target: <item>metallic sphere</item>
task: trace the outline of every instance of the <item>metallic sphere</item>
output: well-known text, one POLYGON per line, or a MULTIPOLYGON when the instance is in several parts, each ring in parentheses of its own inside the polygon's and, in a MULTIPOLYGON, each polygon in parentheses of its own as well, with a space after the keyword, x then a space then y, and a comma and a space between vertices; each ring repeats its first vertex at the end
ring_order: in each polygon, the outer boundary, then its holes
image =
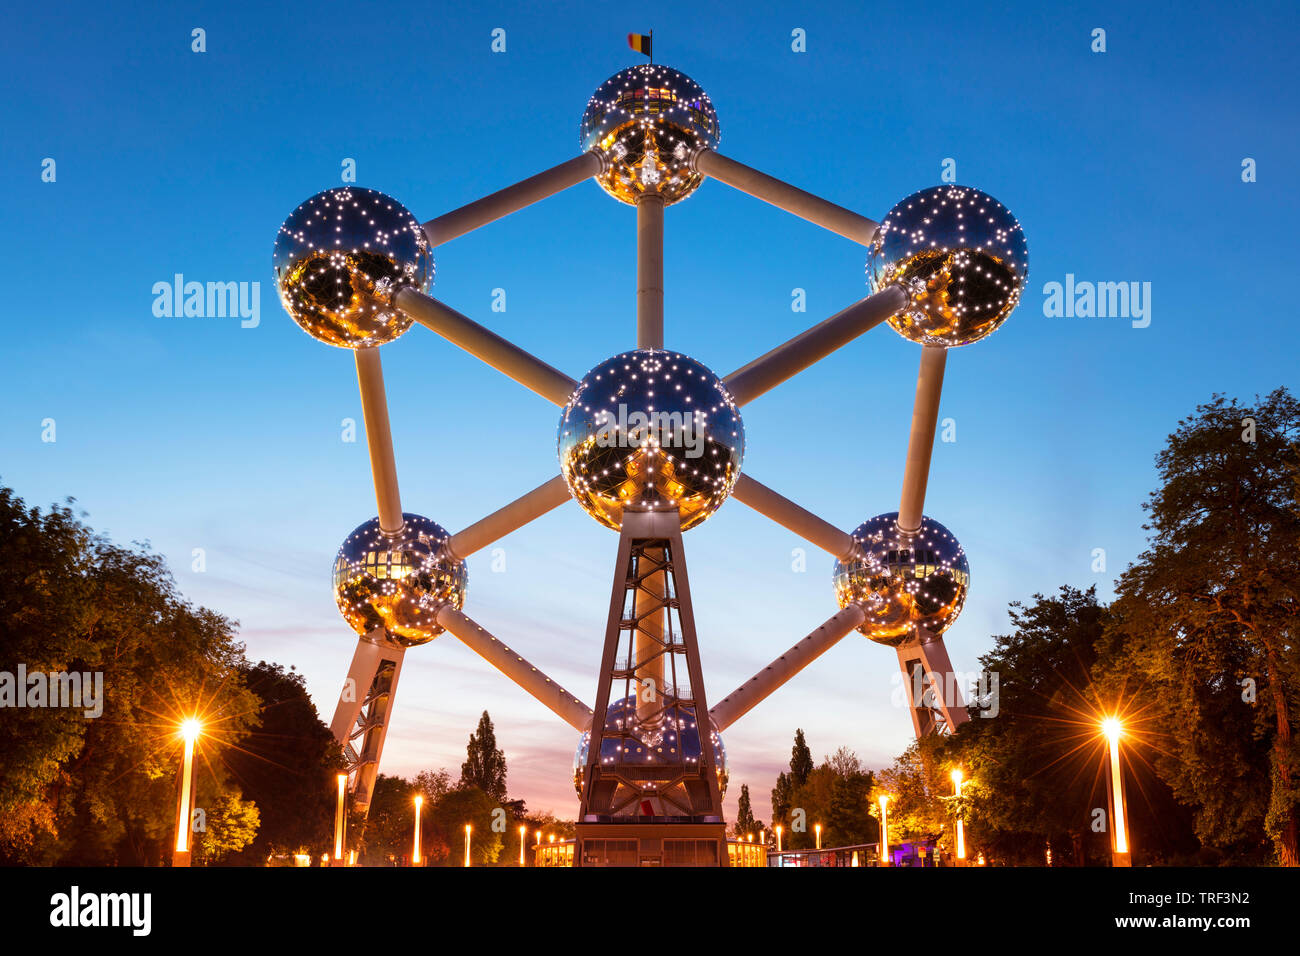
POLYGON ((633 205, 643 193, 658 192, 669 205, 684 198, 697 188, 704 178, 692 169, 692 158, 700 147, 716 148, 719 140, 719 127, 716 113, 708 96, 696 82, 674 69, 656 64, 642 64, 620 71, 602 84, 589 100, 580 126, 580 140, 583 150, 598 150, 605 160, 605 168, 596 179, 612 197, 633 205))
POLYGON ((279 230, 272 258, 281 302, 294 321, 315 338, 330 345, 351 348, 377 346, 394 340, 409 328, 413 321, 391 305, 392 296, 403 287, 425 292, 432 282, 434 266, 426 234, 414 216, 397 201, 374 190, 348 186, 330 189, 312 196, 291 213, 279 230))
POLYGON ((727 499, 740 475, 745 439, 740 411, 722 381, 701 363, 673 351, 643 349, 618 354, 588 372, 565 405, 558 429, 558 452, 562 474, 574 499, 594 518, 616 531, 621 528, 624 508, 631 504, 653 508, 678 508, 683 531, 704 521, 727 499))
POLYGON ((840 608, 856 602, 867 616, 859 631, 874 641, 896 647, 917 640, 925 642, 938 637, 951 626, 961 612, 969 587, 969 565, 963 548, 946 528, 932 519, 923 516, 920 530, 910 536, 898 529, 896 511, 864 521, 852 534, 859 550, 855 559, 836 561, 833 573, 840 608))
MULTIPOLYGON (((663 709, 647 724, 636 717, 637 697, 633 695, 609 703, 604 733, 620 735, 602 737, 601 765, 633 777, 637 767, 654 768, 679 764, 698 765, 702 752, 699 732, 693 706, 676 704, 670 696, 662 698, 663 709)), ((581 796, 590 747, 590 731, 583 731, 574 758, 574 785, 581 796)), ((729 777, 726 767, 726 753, 720 734, 711 730, 712 755, 721 793, 725 794, 729 777)))
POLYGON ((1028 275, 1028 250, 1022 227, 1009 210, 991 196, 967 186, 944 185, 919 191, 894 206, 883 221, 870 250, 867 265, 869 284, 874 293, 898 283, 910 294, 910 304, 888 321, 906 339, 925 345, 950 347, 968 344, 986 337, 1002 325, 1018 303, 1028 275))
POLYGON ((339 550, 333 569, 333 586, 338 607, 348 624, 360 635, 382 627, 390 641, 407 647, 426 643, 444 631, 436 622, 437 611, 445 605, 462 609, 467 586, 466 564, 444 548, 450 536, 442 527, 427 518, 407 512, 402 530, 393 536, 381 532, 378 517, 366 522, 349 535, 339 550))

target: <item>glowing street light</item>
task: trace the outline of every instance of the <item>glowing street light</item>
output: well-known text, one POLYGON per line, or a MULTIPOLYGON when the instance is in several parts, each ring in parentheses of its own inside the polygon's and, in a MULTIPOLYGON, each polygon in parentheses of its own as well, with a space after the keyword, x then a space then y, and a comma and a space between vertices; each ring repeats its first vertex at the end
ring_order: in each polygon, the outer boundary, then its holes
POLYGON ((465 858, 464 867, 471 867, 470 851, 471 847, 471 839, 472 825, 468 823, 464 826, 465 836, 465 858))
POLYGON ((1102 721, 1102 731, 1109 743, 1109 753, 1108 774, 1110 781, 1114 838, 1112 857, 1112 866, 1131 867, 1131 859, 1126 822, 1126 809, 1119 752, 1119 740, 1123 733, 1123 726, 1118 718, 1110 717, 1102 721))
POLYGON ((344 848, 346 817, 345 808, 348 777, 347 773, 339 773, 336 778, 337 784, 337 800, 335 826, 334 849, 333 857, 341 865, 344 854, 344 848))
POLYGON ((175 847, 173 855, 173 867, 190 867, 191 850, 190 839, 193 794, 193 760, 195 744, 202 731, 202 723, 196 718, 188 718, 181 723, 180 734, 184 742, 181 789, 179 804, 175 847))
POLYGON ((526 825, 520 825, 519 829, 520 839, 520 866, 525 867, 525 850, 527 827, 526 825))
MULTIPOLYGON (((962 865, 966 858, 964 835, 964 825, 959 809, 956 821, 956 857, 959 862, 958 865, 962 865)), ((951 775, 955 790, 955 796, 960 798, 963 775, 961 768, 952 770, 951 775)))
POLYGON ((782 853, 782 847, 783 825, 777 825, 775 829, 777 844, 777 852, 782 853))
POLYGON ((414 866, 422 866, 421 847, 421 811, 424 798, 422 794, 418 794, 414 797, 415 815, 415 821, 414 838, 412 862, 414 866))
POLYGON ((821 837, 822 825, 818 822, 815 826, 816 844, 816 849, 820 850, 822 848, 821 837))
POLYGON ((881 794, 878 798, 880 813, 880 866, 890 866, 890 854, 888 832, 888 813, 887 808, 890 798, 889 794, 881 794))

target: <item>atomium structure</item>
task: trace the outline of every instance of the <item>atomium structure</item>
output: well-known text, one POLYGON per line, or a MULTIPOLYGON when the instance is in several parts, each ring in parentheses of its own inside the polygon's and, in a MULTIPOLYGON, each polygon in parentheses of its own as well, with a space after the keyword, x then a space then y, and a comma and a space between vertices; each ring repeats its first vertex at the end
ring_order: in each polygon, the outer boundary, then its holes
POLYGON ((702 87, 675 69, 647 63, 621 71, 596 89, 581 120, 580 156, 422 224, 403 205, 379 192, 352 186, 329 189, 303 202, 282 225, 273 251, 277 285, 284 309, 313 338, 354 353, 378 511, 343 541, 333 568, 334 597, 359 640, 331 726, 346 755, 353 807, 368 810, 405 652, 449 631, 569 724, 579 736, 573 775, 580 802, 575 865, 728 864, 721 800, 728 780, 721 733, 853 630, 897 653, 917 736, 949 730, 966 719, 942 637, 961 612, 971 581, 966 553, 951 531, 922 512, 948 350, 988 338, 1014 310, 1027 279, 1027 247, 1019 223, 1003 205, 975 188, 950 184, 924 189, 898 202, 879 223, 721 155, 718 115, 702 87), (619 352, 575 380, 427 294, 434 278, 432 249, 591 177, 613 198, 637 210, 636 347, 619 352), (663 234, 665 207, 691 196, 708 178, 720 181, 866 247, 867 296, 725 376, 664 345, 663 234), (559 474, 456 534, 402 508, 379 351, 415 324, 431 330, 562 409, 557 434, 559 474), (836 528, 742 471, 745 443, 742 407, 884 322, 920 348, 919 372, 898 510, 869 518, 851 533, 836 528), (702 523, 733 497, 825 551, 833 558, 833 589, 840 610, 713 707, 706 699, 682 535, 702 523), (466 558, 570 499, 619 537, 594 705, 584 704, 466 615, 466 558))

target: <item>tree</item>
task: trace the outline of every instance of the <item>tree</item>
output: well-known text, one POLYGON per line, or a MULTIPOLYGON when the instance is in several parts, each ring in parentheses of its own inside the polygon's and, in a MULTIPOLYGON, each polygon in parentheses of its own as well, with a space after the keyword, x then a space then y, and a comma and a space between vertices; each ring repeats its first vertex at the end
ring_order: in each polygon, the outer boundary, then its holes
POLYGON ((757 820, 753 815, 749 790, 747 785, 742 785, 737 804, 737 810, 735 822, 735 834, 741 839, 750 834, 756 834, 762 827, 761 821, 757 820))
POLYGON ((1291 726, 1300 698, 1300 547, 1300 520, 1295 477, 1300 458, 1300 403, 1283 387, 1247 407, 1218 394, 1180 422, 1155 461, 1162 484, 1145 505, 1149 548, 1122 575, 1117 586, 1115 634, 1124 636, 1132 666, 1150 682, 1173 741, 1159 768, 1181 799, 1196 807, 1196 833, 1207 843, 1242 846, 1253 833, 1265 832, 1281 865, 1300 866, 1297 842, 1300 805, 1300 761, 1291 726))
POLYGON ((452 865, 462 865, 464 860, 465 825, 470 824, 470 857, 474 865, 490 865, 498 862, 504 845, 505 831, 494 828, 494 824, 506 818, 498 813, 502 808, 500 803, 476 786, 464 786, 447 791, 432 809, 431 824, 437 840, 451 848, 446 860, 452 865))
POLYGON ((789 774, 781 771, 778 776, 775 787, 771 790, 771 802, 773 817, 773 826, 780 824, 788 828, 790 821, 790 812, 792 808, 792 802, 793 790, 789 774))
POLYGON ((345 767, 343 755, 329 728, 320 720, 301 675, 264 661, 240 666, 246 687, 258 696, 260 727, 226 755, 226 763, 245 798, 252 800, 261 811, 261 824, 256 837, 240 855, 243 863, 256 865, 270 856, 305 851, 316 857, 331 850, 336 800, 335 778, 345 767))
POLYGON ((807 781, 814 768, 813 758, 805 739, 804 731, 800 728, 796 732, 795 739, 791 754, 790 769, 791 784, 795 788, 802 787, 807 781))
POLYGON ((260 820, 259 809, 254 803, 229 794, 217 796, 205 814, 205 828, 194 840, 194 854, 205 863, 221 863, 253 842, 259 828, 260 820))
POLYGON ((476 732, 470 735, 467 747, 467 759, 462 766, 460 782, 461 787, 476 787, 500 805, 507 801, 506 780, 506 763, 503 751, 497 748, 493 725, 488 712, 483 711, 476 732))

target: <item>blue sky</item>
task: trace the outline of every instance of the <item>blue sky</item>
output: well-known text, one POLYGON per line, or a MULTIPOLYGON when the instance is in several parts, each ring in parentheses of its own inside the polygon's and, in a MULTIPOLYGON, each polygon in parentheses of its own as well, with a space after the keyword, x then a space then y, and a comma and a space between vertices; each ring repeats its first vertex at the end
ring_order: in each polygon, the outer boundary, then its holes
MULTIPOLYGON (((327 721, 356 641, 331 601, 329 566, 342 538, 375 512, 364 442, 342 443, 340 420, 361 415, 350 354, 312 341, 278 307, 269 260, 277 226, 302 199, 338 183, 343 158, 356 159, 359 184, 388 192, 425 220, 575 155, 585 99, 607 76, 636 61, 623 34, 654 27, 657 59, 687 72, 711 94, 722 126, 720 151, 879 220, 896 200, 939 181, 942 160, 955 158, 958 182, 988 190, 1021 218, 1030 246, 1030 279, 1021 307, 994 337, 951 354, 940 416, 956 419, 956 442, 937 443, 926 510, 962 540, 972 564, 972 598, 946 639, 956 668, 969 671, 1007 625, 1006 604, 1065 583, 1102 590, 1143 547, 1140 503, 1154 486, 1153 457, 1176 421, 1217 390, 1245 397, 1296 381, 1292 300, 1271 290, 1291 264, 1297 192, 1286 185, 1299 152, 1295 5, 1128 4, 878 5, 851 14, 834 4, 656 4, 653 20, 613 19, 604 5, 316 4, 160 4, 152 14, 78 3, 18 10, 6 30, 1 258, 7 274, 0 367, 0 479, 32 504, 76 496, 93 526, 120 541, 146 540, 168 557, 187 596, 239 620, 249 656, 297 666, 327 721), (1151 282, 1151 326, 1136 330, 1126 318, 1046 318, 1042 287, 1071 273, 1081 280, 1151 282), (154 317, 152 286, 178 273, 197 281, 260 282, 260 320, 154 317), (206 29, 207 53, 190 52, 192 28, 206 29), (1258 182, 1242 183, 1243 158, 1257 160, 1258 182), (506 53, 488 48, 495 27, 506 29, 506 53), (1106 53, 1090 52, 1095 27, 1106 29, 1106 53), (807 53, 791 52, 793 29, 806 30, 807 53), (1092 571, 1093 548, 1106 549, 1107 572, 1092 571), (41 182, 44 158, 56 160, 56 182, 41 182), (191 571, 192 549, 206 550, 206 571, 191 571), (57 442, 41 441, 44 419, 55 419, 57 442)), ((634 213, 589 182, 437 250, 437 296, 574 376, 634 342, 634 213), (506 289, 507 312, 490 312, 492 289, 506 289)), ((724 374, 865 294, 862 248, 710 181, 667 214, 666 343, 724 374), (808 312, 790 311, 793 288, 806 289, 808 312)), ((556 409, 418 326, 383 352, 404 506, 455 531, 555 474, 556 409)), ((846 530, 897 504, 919 348, 881 327, 746 408, 746 471, 846 530)), ((686 538, 708 693, 718 700, 835 611, 829 557, 810 552, 807 573, 790 570, 796 538, 733 501, 686 538)), ((505 540, 506 572, 492 573, 486 554, 471 559, 468 613, 579 696, 592 700, 616 538, 570 503, 505 540)), ((458 768, 479 711, 489 709, 510 762, 510 790, 536 808, 575 813, 569 770, 576 734, 450 637, 408 654, 383 769, 458 768)), ((800 725, 818 758, 844 744, 878 767, 907 746, 911 721, 892 701, 895 654, 852 635, 726 734, 735 794, 748 782, 764 818, 768 791, 800 725)))

